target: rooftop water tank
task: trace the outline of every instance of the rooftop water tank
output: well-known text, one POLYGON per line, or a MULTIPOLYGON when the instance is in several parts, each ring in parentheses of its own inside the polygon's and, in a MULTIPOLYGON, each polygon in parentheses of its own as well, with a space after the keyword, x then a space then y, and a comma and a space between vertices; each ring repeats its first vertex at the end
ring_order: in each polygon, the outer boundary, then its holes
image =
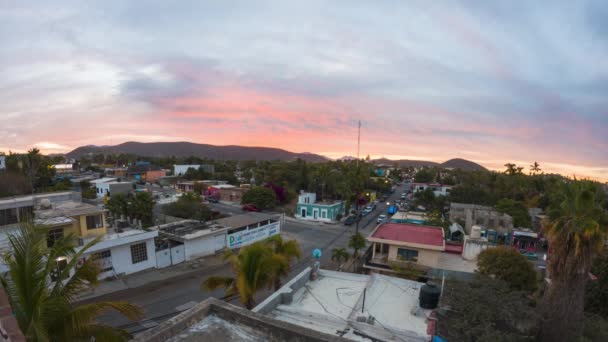
POLYGON ((471 229, 471 233, 470 237, 474 239, 479 239, 481 236, 481 232, 482 228, 480 226, 476 225, 473 225, 471 229))
POLYGON ((420 291, 419 296, 420 307, 424 309, 435 309, 438 305, 441 291, 436 285, 431 283, 427 283, 421 287, 420 291))

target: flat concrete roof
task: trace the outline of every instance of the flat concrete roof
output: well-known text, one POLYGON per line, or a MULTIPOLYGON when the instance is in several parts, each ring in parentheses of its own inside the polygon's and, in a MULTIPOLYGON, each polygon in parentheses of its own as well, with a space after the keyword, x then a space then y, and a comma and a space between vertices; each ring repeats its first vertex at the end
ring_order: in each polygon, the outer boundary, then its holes
POLYGON ((253 310, 257 312, 265 313, 272 318, 295 324, 327 334, 332 334, 356 341, 430 341, 430 335, 427 331, 428 318, 432 311, 419 308, 418 299, 420 288, 425 284, 409 280, 377 274, 366 275, 320 270, 317 280, 308 280, 310 268, 303 272, 253 310))
POLYGON ((104 177, 102 178, 101 178, 90 181, 91 184, 105 183, 117 181, 118 179, 119 178, 109 177, 104 177))
POLYGON ((35 217, 37 221, 39 220, 44 221, 52 218, 65 217, 71 217, 76 216, 96 214, 106 211, 93 205, 81 202, 71 201, 64 201, 62 202, 56 202, 51 204, 51 208, 47 209, 34 210, 35 217))
POLYGON ((322 342, 348 342, 348 340, 334 335, 324 334, 314 330, 304 328, 300 326, 273 319, 263 315, 243 309, 213 298, 209 298, 192 308, 135 337, 133 341, 138 342, 184 342, 207 341, 217 342, 232 341, 274 342, 293 341, 322 342))
POLYGON ((190 240, 209 235, 215 235, 218 233, 224 233, 226 227, 220 224, 207 222, 201 222, 194 220, 185 220, 181 221, 165 224, 152 229, 156 229, 165 236, 176 239, 180 241, 190 240))
POLYGON ((231 228, 238 228, 257 223, 274 218, 278 218, 280 216, 276 214, 270 214, 254 212, 249 212, 244 214, 236 215, 216 220, 215 222, 220 225, 231 228))

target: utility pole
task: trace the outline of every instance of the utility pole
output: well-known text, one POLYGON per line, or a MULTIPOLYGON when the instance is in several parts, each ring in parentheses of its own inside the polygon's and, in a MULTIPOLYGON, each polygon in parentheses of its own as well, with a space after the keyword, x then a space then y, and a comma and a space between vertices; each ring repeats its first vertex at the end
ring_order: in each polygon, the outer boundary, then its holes
MULTIPOLYGON (((358 124, 358 128, 357 149, 357 165, 356 163, 357 171, 357 177, 358 177, 360 169, 360 140, 361 126, 361 122, 359 119, 358 124)), ((356 201, 355 205, 356 211, 356 234, 360 233, 359 232, 359 223, 360 219, 359 210, 359 193, 356 193, 356 201)), ((357 191, 360 189, 356 189, 357 191)))

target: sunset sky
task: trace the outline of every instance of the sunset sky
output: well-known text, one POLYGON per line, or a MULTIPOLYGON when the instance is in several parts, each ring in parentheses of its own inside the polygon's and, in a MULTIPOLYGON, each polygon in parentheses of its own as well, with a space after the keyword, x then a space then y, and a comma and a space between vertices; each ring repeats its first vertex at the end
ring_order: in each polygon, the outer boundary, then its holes
POLYGON ((9 1, 0 1, 0 151, 23 151, 35 145, 47 153, 65 152, 79 146, 116 144, 128 141, 188 141, 221 145, 231 144, 278 147, 297 152, 312 152, 334 157, 356 154, 357 120, 362 120, 361 154, 376 157, 420 159, 443 161, 456 157, 474 160, 490 168, 500 168, 508 161, 527 166, 537 160, 544 170, 608 181, 608 3, 603 1, 325 1, 9 1))

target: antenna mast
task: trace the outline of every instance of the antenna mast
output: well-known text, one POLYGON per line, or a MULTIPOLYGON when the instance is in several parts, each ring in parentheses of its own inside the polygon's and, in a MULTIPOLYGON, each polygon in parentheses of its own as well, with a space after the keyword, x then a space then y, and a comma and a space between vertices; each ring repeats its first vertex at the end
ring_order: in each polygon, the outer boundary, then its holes
POLYGON ((357 160, 361 159, 360 158, 360 140, 361 126, 361 122, 359 119, 358 124, 358 131, 357 148, 357 160))

